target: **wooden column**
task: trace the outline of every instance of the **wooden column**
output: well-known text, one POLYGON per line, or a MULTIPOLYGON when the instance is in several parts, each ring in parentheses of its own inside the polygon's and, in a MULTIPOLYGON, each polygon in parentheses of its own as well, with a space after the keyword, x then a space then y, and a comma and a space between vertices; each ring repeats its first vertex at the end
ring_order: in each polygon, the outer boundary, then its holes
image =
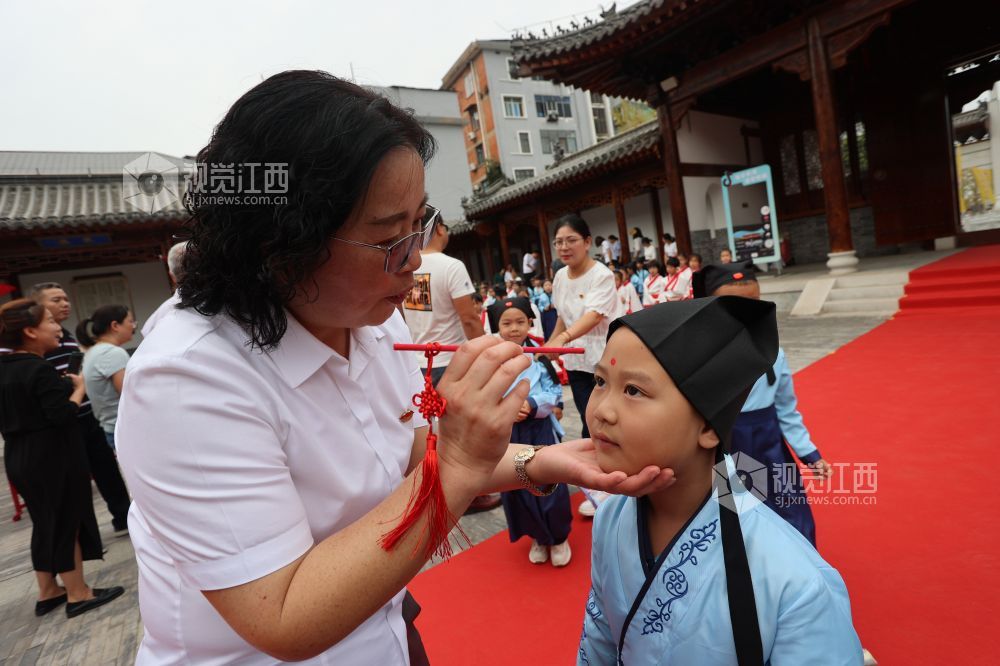
POLYGON ((831 253, 848 252, 853 250, 848 203, 837 127, 836 111, 828 52, 818 21, 815 17, 809 19, 806 26, 812 94, 819 149, 831 253))
POLYGON ((501 258, 503 266, 502 265, 501 272, 505 270, 507 265, 512 263, 510 259, 510 255, 506 228, 503 222, 501 220, 498 224, 498 230, 501 247, 501 258))
MULTIPOLYGON (((662 139, 664 165, 666 176, 675 236, 679 251, 689 255, 691 251, 691 238, 686 204, 680 167, 679 154, 676 139, 676 133, 668 101, 662 96, 657 107, 657 112, 662 139)), ((662 234, 656 241, 658 246, 662 246, 662 234)))
POLYGON ((652 188, 650 191, 651 202, 654 220, 654 228, 656 235, 656 239, 653 244, 656 249, 656 255, 661 264, 665 261, 664 250, 662 242, 663 231, 662 213, 657 188, 652 188))
POLYGON ((551 265, 552 260, 551 255, 551 245, 548 236, 547 223, 547 219, 543 210, 539 209, 537 212, 537 222, 541 248, 541 252, 543 260, 541 273, 543 278, 548 276, 548 270, 551 265))
POLYGON ((620 188, 613 188, 613 203, 619 235, 621 250, 620 262, 627 263, 630 261, 630 254, 629 239, 624 204, 624 197, 620 188))

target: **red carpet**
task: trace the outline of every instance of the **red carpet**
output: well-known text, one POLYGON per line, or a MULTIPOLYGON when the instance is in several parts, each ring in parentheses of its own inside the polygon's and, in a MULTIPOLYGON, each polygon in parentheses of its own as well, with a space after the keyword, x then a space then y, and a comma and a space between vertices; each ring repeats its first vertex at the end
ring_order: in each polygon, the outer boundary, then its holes
MULTIPOLYGON (((419 575, 409 588, 424 610, 416 622, 433 666, 475 666, 530 664, 544 666, 575 663, 584 609, 590 583, 590 540, 591 522, 576 515, 569 540, 574 556, 565 568, 555 568, 550 563, 535 565, 528 562, 529 539, 523 538, 515 544, 510 543, 506 530, 456 557, 419 575)), ((570 497, 574 507, 584 498, 579 492, 570 497)))
POLYGON ((905 313, 932 308, 978 307, 1000 307, 1000 245, 990 245, 968 249, 918 269, 910 273, 910 281, 905 288, 905 295, 900 301, 900 310, 905 313))
MULTIPOLYGON (((1000 507, 992 486, 995 453, 1000 436, 1000 307, 917 308, 888 322, 797 374, 795 382, 806 424, 829 462, 836 463, 876 463, 875 505, 814 505, 820 552, 844 576, 851 594, 855 624, 863 643, 883 665, 996 664, 992 640, 1000 628, 995 609, 1000 580, 1000 507)), ((571 540, 575 559, 565 571, 527 563, 527 541, 511 546, 504 533, 419 576, 411 588, 425 610, 418 622, 434 666, 456 664, 573 664, 588 583, 589 526, 577 520, 571 540)), ((995 247, 969 250, 921 269, 938 278, 971 270, 1000 274, 1000 251, 995 247)))

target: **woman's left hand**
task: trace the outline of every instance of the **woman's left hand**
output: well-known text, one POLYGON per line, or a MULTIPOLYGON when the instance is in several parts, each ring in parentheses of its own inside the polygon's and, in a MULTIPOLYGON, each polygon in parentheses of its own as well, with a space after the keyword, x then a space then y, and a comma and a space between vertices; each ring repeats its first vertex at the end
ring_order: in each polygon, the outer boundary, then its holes
POLYGON ((640 496, 661 490, 675 482, 672 469, 649 466, 631 476, 622 471, 604 472, 598 464, 595 447, 591 439, 582 439, 546 446, 539 451, 525 469, 533 483, 540 486, 556 483, 566 483, 616 494, 640 496))

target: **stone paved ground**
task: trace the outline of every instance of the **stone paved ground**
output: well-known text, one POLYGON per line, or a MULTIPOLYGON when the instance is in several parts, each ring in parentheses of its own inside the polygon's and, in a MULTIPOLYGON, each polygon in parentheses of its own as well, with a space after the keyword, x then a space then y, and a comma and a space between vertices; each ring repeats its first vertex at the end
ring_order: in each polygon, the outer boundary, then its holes
MULTIPOLYGON (((136 570, 130 540, 126 537, 114 538, 110 532, 110 515, 96 491, 94 500, 107 551, 104 562, 85 564, 87 579, 95 586, 123 585, 128 589, 124 596, 97 610, 69 621, 61 611, 36 619, 33 612, 36 589, 29 558, 30 520, 26 515, 19 523, 10 522, 14 507, 8 494, 0 494, 0 666, 20 664, 128 664, 132 662, 142 632, 136 593, 136 570)), ((792 319, 786 316, 778 316, 782 342, 793 371, 799 370, 881 323, 884 318, 872 317, 808 318, 792 319)), ((463 528, 476 544, 506 528, 502 509, 461 518, 463 528)), ((567 390, 564 425, 570 437, 580 433, 580 420, 567 390)))

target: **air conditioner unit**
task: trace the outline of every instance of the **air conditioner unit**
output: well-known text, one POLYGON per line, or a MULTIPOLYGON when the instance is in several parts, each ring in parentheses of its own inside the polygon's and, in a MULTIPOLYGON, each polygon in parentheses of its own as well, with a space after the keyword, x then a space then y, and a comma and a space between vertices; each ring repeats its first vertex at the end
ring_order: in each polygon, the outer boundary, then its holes
POLYGON ((547 115, 547 122, 557 122, 559 118, 558 112, 554 111, 549 111, 547 115))
POLYGON ((476 135, 475 131, 468 131, 467 136, 470 141, 474 141, 476 137, 476 135))
POLYGON ((469 170, 473 172, 477 170, 478 166, 476 163, 470 161, 469 166, 469 170))

